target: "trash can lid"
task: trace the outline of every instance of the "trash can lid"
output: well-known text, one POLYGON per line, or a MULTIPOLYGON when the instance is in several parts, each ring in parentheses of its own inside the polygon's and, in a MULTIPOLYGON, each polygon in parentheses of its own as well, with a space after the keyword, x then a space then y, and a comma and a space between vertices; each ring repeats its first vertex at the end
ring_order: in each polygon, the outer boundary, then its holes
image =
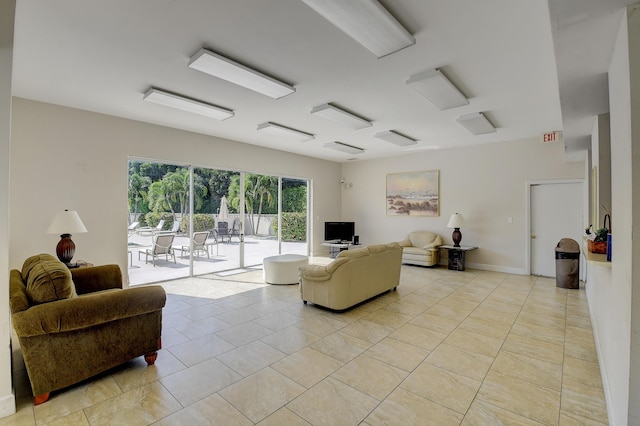
POLYGON ((580 253, 580 247, 578 243, 574 240, 570 238, 562 238, 558 243, 555 249, 555 251, 560 251, 570 253, 580 253))

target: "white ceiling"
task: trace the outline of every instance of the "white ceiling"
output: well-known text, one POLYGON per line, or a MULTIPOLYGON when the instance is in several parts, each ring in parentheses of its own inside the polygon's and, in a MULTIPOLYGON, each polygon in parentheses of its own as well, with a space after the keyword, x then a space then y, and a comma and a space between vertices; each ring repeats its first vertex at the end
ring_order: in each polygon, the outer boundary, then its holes
POLYGON ((17 0, 12 95, 201 133, 335 161, 378 158, 418 152, 535 137, 549 131, 564 130, 568 149, 579 149, 594 115, 608 108, 602 87, 619 17, 619 9, 630 1, 618 0, 482 0, 381 0, 385 7, 415 36, 415 45, 379 59, 299 0, 120 0, 98 1, 66 0, 17 0), (190 57, 204 46, 295 86, 296 92, 278 101, 186 67, 190 57), (404 83, 411 75, 432 68, 441 68, 471 101, 468 105, 442 112, 404 83), (235 116, 223 122, 142 101, 143 93, 152 86, 234 110, 235 116), (356 131, 308 114, 313 107, 329 101, 372 121, 374 126, 356 131), (456 123, 457 115, 483 111, 498 129, 496 133, 474 137, 456 123), (317 135, 309 142, 290 142, 256 131, 257 125, 269 121, 317 135), (420 141, 411 148, 402 148, 372 137, 382 130, 396 130, 420 141), (333 140, 364 148, 366 152, 355 156, 322 147, 333 140), (593 93, 592 107, 586 109, 583 101, 585 86, 593 93), (595 49, 585 48, 595 35, 595 49), (585 60, 590 66, 579 66, 585 60))

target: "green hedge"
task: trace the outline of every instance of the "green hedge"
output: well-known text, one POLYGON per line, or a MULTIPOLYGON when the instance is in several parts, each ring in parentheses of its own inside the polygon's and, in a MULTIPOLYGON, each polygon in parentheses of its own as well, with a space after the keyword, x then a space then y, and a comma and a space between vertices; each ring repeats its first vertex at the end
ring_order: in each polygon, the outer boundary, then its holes
MULTIPOLYGON (((283 226, 282 231, 282 241, 307 241, 306 230, 306 222, 307 220, 306 213, 282 213, 283 226)), ((273 220, 272 225, 275 235, 278 233, 278 219, 276 216, 273 220)))
POLYGON ((172 214, 168 212, 158 213, 154 212, 150 212, 143 215, 141 215, 139 219, 141 226, 145 226, 156 227, 162 218, 165 221, 163 225, 163 230, 171 230, 173 225, 174 219, 172 214))
MULTIPOLYGON (((209 230, 213 229, 215 225, 215 221, 214 217, 210 214, 194 214, 194 232, 209 230)), ((185 233, 189 228, 190 215, 184 215, 181 220, 180 230, 185 233)))

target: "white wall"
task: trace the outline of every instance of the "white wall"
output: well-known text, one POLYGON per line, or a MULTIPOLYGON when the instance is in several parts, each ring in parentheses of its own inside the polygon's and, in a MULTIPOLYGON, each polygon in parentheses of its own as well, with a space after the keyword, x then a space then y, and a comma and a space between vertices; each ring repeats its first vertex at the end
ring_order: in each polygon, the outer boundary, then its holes
MULTIPOLYGON (((618 233, 612 224, 616 238, 620 237, 624 243, 620 251, 628 247, 630 251, 621 257, 624 264, 618 273, 614 270, 613 280, 620 279, 631 285, 631 338, 629 393, 629 424, 640 424, 640 262, 635 261, 640 254, 640 77, 640 8, 640 3, 627 7, 628 25, 628 46, 629 64, 628 75, 634 77, 629 79, 629 114, 625 115, 625 119, 629 119, 630 138, 621 150, 617 150, 616 159, 612 158, 613 169, 618 169, 619 161, 624 160, 622 171, 616 171, 616 178, 612 180, 612 188, 619 193, 615 194, 614 207, 615 212, 628 209, 624 215, 618 233), (622 159, 620 155, 622 150, 628 155, 622 159)), ((618 246, 614 243, 613 249, 618 251, 618 246)))
POLYGON ((609 70, 609 92, 611 139, 611 155, 612 251, 612 261, 609 269, 595 266, 587 281, 587 293, 607 402, 610 425, 640 424, 640 343, 637 338, 640 328, 640 267, 634 260, 640 252, 640 238, 638 227, 640 220, 640 121, 640 80, 637 76, 640 71, 640 6, 637 4, 628 8, 622 19, 609 70))
POLYGON ((347 182, 353 184, 351 189, 342 189, 343 219, 356 221, 356 231, 364 244, 402 240, 411 230, 424 229, 441 234, 447 243, 451 243, 452 230, 445 227, 452 213, 459 212, 465 219, 466 225, 462 230, 462 245, 476 245, 480 249, 469 254, 467 260, 469 266, 482 269, 522 274, 527 273, 529 236, 527 225, 527 182, 534 181, 584 178, 584 162, 565 162, 563 143, 542 144, 538 138, 456 149, 416 152, 405 156, 365 162, 344 163, 342 174, 347 182), (440 217, 386 216, 386 175, 393 172, 440 170, 440 217), (513 217, 513 223, 507 223, 507 217, 513 217))
POLYGON ((9 205, 10 171, 11 123, 11 91, 13 48, 13 34, 15 10, 15 0, 8 0, 0 2, 0 271, 3 271, 0 275, 0 418, 15 413, 15 400, 12 389, 11 374, 11 351, 10 347, 11 331, 9 307, 9 234, 10 224, 9 205))
MULTIPOLYGON (((27 257, 42 252, 54 254, 60 236, 44 234, 55 213, 64 209, 77 210, 89 232, 72 236, 77 248, 74 259, 82 259, 97 264, 118 263, 123 271, 127 271, 127 197, 128 157, 132 156, 171 162, 191 163, 197 166, 232 169, 312 179, 314 221, 321 224, 340 211, 340 193, 337 178, 340 174, 340 164, 212 137, 105 115, 22 99, 13 98, 13 130, 11 152, 11 239, 9 263, 11 268, 20 268, 27 257)), ((313 240, 318 250, 322 241, 322 225, 316 225, 313 240)))

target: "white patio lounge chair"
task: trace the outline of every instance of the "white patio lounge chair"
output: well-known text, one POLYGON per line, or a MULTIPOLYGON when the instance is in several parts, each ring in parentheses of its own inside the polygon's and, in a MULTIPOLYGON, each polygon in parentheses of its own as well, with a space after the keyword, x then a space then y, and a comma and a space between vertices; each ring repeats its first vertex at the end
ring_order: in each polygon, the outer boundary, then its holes
POLYGON ((139 228, 137 231, 138 235, 149 234, 154 235, 158 232, 161 232, 163 227, 164 227, 165 220, 163 219, 164 220, 160 220, 156 227, 147 226, 145 227, 139 228))

